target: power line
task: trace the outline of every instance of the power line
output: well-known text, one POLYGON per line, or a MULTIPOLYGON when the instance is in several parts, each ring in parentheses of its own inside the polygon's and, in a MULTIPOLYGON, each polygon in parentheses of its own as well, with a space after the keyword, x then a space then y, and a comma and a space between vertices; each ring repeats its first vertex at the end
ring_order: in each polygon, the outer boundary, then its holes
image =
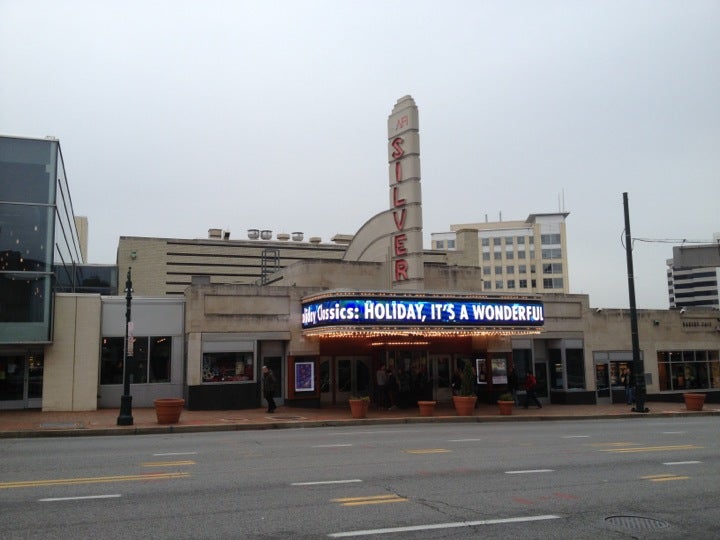
POLYGON ((720 243, 720 239, 716 240, 701 240, 679 239, 661 239, 639 238, 635 237, 632 238, 633 242, 637 241, 639 242, 654 243, 663 243, 682 244, 707 244, 720 243))

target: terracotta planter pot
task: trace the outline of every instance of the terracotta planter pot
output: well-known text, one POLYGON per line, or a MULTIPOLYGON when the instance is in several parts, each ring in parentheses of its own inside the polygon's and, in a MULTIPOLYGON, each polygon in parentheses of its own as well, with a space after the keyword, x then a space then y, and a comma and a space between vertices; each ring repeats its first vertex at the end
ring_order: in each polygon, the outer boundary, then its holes
POLYGON ((418 401, 418 405, 420 414, 420 416, 433 416, 436 403, 436 401, 418 401))
POLYGON ((155 409, 158 423, 161 424, 173 424, 179 422, 180 416, 185 404, 185 400, 181 398, 159 398, 154 400, 155 409))
POLYGON ((349 399, 348 401, 350 406, 352 418, 365 418, 367 415, 369 404, 369 400, 359 399, 349 399))
POLYGON ((499 409, 501 415, 511 415, 513 411, 514 405, 514 401, 502 401, 498 400, 497 402, 499 409))
POLYGON ((692 411, 701 411, 703 407, 705 398, 705 394, 699 393, 685 393, 683 395, 687 410, 692 411))
POLYGON ((453 402, 457 415, 462 416, 471 416, 474 414, 475 404, 477 400, 477 396, 453 396, 453 402))

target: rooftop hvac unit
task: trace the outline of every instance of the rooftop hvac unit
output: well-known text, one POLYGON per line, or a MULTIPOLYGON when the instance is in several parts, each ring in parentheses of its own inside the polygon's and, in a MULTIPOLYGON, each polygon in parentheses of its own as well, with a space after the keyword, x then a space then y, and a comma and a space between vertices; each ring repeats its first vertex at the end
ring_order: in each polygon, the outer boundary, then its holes
POLYGON ((310 237, 309 242, 312 244, 320 244, 322 240, 321 241, 321 237, 310 237))
POLYGON ((214 239, 216 238, 218 239, 222 237, 222 230, 218 228, 212 228, 208 230, 208 238, 214 239))
POLYGON ((286 241, 290 239, 290 235, 286 233, 278 233, 276 237, 278 241, 286 241))

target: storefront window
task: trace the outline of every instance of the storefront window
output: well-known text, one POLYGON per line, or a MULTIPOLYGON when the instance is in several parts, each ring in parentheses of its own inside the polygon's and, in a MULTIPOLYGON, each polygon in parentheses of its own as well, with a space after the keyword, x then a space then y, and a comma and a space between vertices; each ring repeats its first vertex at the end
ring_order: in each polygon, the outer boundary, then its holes
POLYGON ((124 349, 124 338, 120 337, 104 337, 102 341, 101 362, 101 384, 123 384, 124 349))
POLYGON ((585 389, 585 384, 584 356, 582 349, 566 349, 566 367, 567 373, 568 389, 585 389))
POLYGON ((148 337, 137 337, 133 344, 133 360, 131 364, 132 367, 130 384, 143 384, 148 382, 147 376, 148 366, 148 337))
POLYGON ((171 381, 171 338, 167 337, 150 338, 149 378, 150 383, 162 383, 171 381))
POLYGON ((254 357, 252 352, 213 352, 213 353, 203 353, 203 368, 202 377, 203 383, 230 382, 255 382, 254 357))
POLYGON ((674 391, 697 390, 720 388, 720 364, 718 358, 718 351, 695 350, 691 351, 663 351, 657 353, 659 384, 661 391, 674 391))
MULTIPOLYGON (((155 337, 136 337, 133 346, 133 358, 130 384, 159 383, 171 383, 171 363, 172 339, 168 336, 157 336, 155 337)), ((123 384, 123 372, 125 352, 124 347, 125 339, 121 337, 105 337, 102 342, 101 365, 101 384, 123 384)))

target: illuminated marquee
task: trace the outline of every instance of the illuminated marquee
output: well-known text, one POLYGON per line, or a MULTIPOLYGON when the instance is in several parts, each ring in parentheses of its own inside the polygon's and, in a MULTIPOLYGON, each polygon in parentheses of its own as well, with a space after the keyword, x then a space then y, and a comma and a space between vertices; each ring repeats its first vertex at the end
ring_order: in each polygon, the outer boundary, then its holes
POLYGON ((500 326, 523 327, 541 327, 544 323, 544 308, 542 302, 533 300, 501 299, 490 299, 476 300, 449 298, 397 297, 336 297, 302 303, 302 326, 304 330, 323 327, 342 326, 384 326, 469 327, 500 326))

